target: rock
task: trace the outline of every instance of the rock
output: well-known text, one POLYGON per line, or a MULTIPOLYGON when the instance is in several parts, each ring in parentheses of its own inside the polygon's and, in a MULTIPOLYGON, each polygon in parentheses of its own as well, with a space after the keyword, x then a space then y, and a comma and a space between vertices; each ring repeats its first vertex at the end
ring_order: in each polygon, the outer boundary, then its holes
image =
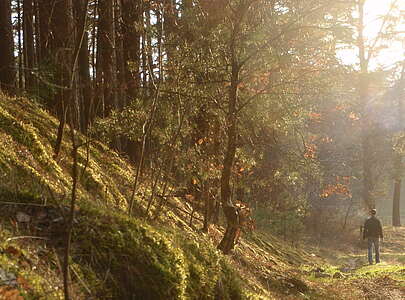
POLYGON ((54 219, 51 221, 55 223, 62 222, 64 220, 63 217, 59 217, 54 219))
POLYGON ((321 273, 325 271, 323 268, 318 267, 312 270, 312 271, 316 273, 321 273))
POLYGON ((330 278, 331 276, 329 274, 318 272, 315 273, 315 278, 330 278))
POLYGON ((304 293, 309 291, 309 288, 305 282, 298 278, 288 278, 286 281, 291 287, 298 291, 302 293, 304 293))
POLYGON ((21 223, 29 223, 31 221, 31 217, 27 214, 23 212, 17 212, 16 217, 17 221, 21 223))
POLYGON ((339 271, 345 273, 347 273, 353 270, 353 269, 347 266, 344 266, 340 268, 339 271))
POLYGON ((36 213, 36 217, 38 220, 42 220, 48 217, 48 215, 46 211, 44 210, 40 210, 36 213))
POLYGON ((335 279, 339 279, 344 278, 344 275, 342 273, 338 272, 336 272, 335 274, 334 272, 333 278, 335 279))
POLYGON ((6 285, 14 287, 17 285, 16 275, 12 273, 8 272, 7 273, 4 269, 0 268, 0 285, 6 285))

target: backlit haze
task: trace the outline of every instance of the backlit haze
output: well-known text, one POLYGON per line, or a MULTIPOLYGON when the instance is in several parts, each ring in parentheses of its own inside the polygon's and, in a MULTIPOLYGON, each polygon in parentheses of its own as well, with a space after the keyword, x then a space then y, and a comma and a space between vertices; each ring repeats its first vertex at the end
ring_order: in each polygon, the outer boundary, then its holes
MULTIPOLYGON (((399 41, 391 42, 384 42, 386 48, 380 51, 370 62, 369 69, 374 69, 379 68, 388 69, 395 64, 405 59, 404 53, 405 51, 405 0, 397 0, 396 2, 401 12, 402 16, 401 22, 397 26, 394 31, 398 33, 399 41)), ((372 44, 375 38, 376 38, 381 27, 382 17, 389 11, 392 0, 366 0, 364 11, 365 15, 364 21, 365 27, 364 34, 367 45, 372 44)), ((339 55, 344 63, 354 65, 359 63, 358 54, 358 49, 347 49, 340 51, 339 55)))

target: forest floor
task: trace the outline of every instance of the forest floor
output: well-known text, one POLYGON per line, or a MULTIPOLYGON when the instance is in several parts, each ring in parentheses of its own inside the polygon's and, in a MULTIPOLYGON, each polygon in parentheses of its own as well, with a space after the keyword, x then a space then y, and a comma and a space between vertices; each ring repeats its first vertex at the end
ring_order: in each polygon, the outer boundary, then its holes
POLYGON ((360 242, 342 245, 340 250, 331 253, 325 257, 332 266, 329 272, 334 273, 331 280, 325 280, 326 287, 333 299, 365 299, 398 300, 405 299, 405 227, 397 228, 387 227, 385 230, 385 238, 381 245, 381 262, 378 264, 368 265, 367 256, 366 242, 360 242), (335 296, 329 292, 335 291, 335 296), (346 248, 343 252, 341 248, 346 248))
POLYGON ((317 291, 312 297, 301 297, 305 299, 363 299, 400 300, 405 299, 405 227, 398 228, 386 227, 384 230, 385 234, 385 238, 381 245, 381 263, 369 265, 367 258, 367 249, 366 242, 361 240, 342 242, 338 246, 331 244, 330 248, 326 248, 318 249, 316 256, 324 260, 324 265, 319 261, 320 267, 303 266, 303 273, 306 274, 307 284, 317 291))
POLYGON ((292 246, 271 236, 265 235, 253 235, 242 240, 231 256, 231 260, 245 282, 249 282, 249 286, 254 287, 254 292, 266 299, 299 299, 372 300, 376 299, 387 300, 400 300, 405 299, 405 227, 399 228, 385 227, 385 239, 381 246, 381 263, 368 265, 366 242, 355 238, 349 238, 344 242, 325 242, 323 247, 310 246, 314 243, 308 243, 292 246))

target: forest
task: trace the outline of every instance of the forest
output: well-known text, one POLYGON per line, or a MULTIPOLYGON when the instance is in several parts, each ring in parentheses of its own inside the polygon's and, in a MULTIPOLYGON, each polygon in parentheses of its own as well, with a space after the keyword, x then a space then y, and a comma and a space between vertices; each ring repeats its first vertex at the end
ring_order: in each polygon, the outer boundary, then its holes
POLYGON ((405 188, 403 184, 405 147, 405 2, 397 0, 0 0, 0 183, 0 299, 404 299, 405 263, 405 188), (375 209, 386 233, 380 266, 367 266, 367 247, 358 236, 371 209, 375 209), (334 288, 348 291, 338 297, 334 288))

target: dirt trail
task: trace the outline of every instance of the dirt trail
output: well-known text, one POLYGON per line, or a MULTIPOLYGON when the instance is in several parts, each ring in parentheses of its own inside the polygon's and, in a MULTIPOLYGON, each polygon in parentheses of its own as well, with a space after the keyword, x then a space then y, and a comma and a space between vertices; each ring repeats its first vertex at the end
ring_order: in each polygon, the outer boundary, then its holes
POLYGON ((327 286, 332 290, 339 291, 336 298, 332 296, 331 299, 362 299, 401 300, 405 300, 405 227, 400 228, 385 228, 385 239, 381 246, 381 263, 377 264, 369 265, 367 259, 367 250, 365 242, 353 247, 348 247, 346 253, 336 256, 336 258, 331 260, 331 263, 336 266, 340 275, 327 286))

